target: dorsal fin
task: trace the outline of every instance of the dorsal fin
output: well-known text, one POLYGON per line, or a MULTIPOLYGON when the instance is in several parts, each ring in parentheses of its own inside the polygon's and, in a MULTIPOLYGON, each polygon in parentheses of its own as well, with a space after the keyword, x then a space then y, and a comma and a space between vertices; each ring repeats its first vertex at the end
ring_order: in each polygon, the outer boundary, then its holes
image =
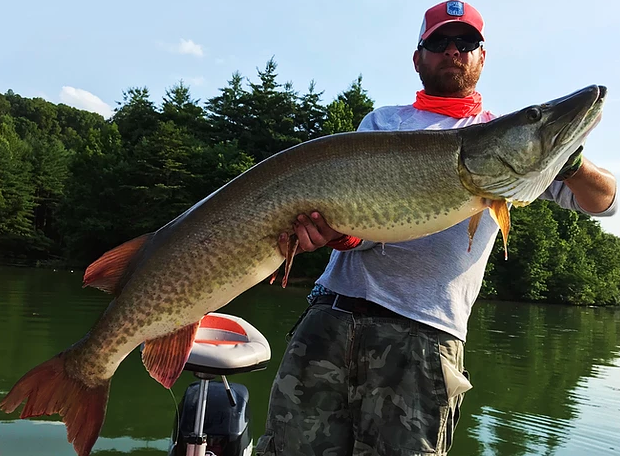
POLYGON ((84 274, 83 287, 89 286, 97 288, 103 291, 117 295, 119 291, 119 283, 121 279, 126 271, 129 264, 136 254, 151 237, 153 233, 149 233, 126 242, 107 252, 89 266, 84 274))
POLYGON ((186 362, 189 357, 200 322, 196 322, 164 336, 154 339, 146 341, 142 353, 142 361, 151 376, 166 388, 170 389, 181 374, 186 362))

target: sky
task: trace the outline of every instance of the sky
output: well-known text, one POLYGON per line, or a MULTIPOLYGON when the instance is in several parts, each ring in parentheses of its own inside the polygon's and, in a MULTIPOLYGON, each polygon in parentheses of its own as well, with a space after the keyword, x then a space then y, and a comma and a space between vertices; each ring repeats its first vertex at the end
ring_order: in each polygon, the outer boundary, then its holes
MULTIPOLYGON (((278 64, 279 82, 291 81, 298 92, 304 93, 313 79, 327 104, 361 74, 369 95, 377 106, 412 103, 421 85, 411 59, 416 45, 424 11, 438 1, 414 0, 354 0, 301 2, 277 0, 265 1, 234 0, 170 1, 109 0, 105 2, 23 0, 4 3, 0 33, 0 93, 11 89, 22 96, 43 98, 110 116, 125 90, 131 87, 147 87, 158 104, 166 90, 182 80, 190 86, 193 97, 204 100, 218 94, 236 70, 252 81, 272 56, 278 64)), ((486 62, 478 88, 483 97, 485 109, 500 115, 556 98, 592 84, 604 84, 609 90, 602 121, 589 136, 584 154, 596 164, 620 176, 620 3, 607 0, 524 0, 506 2, 498 0, 479 0, 471 2, 485 18, 486 62)), ((603 229, 620 236, 620 215, 598 219, 603 229)))

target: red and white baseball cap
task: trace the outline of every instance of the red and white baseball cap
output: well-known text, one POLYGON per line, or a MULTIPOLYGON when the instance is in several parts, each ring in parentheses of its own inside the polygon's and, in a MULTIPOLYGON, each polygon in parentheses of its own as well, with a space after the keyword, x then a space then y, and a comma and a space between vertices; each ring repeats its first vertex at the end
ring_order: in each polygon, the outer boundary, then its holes
POLYGON ((484 26, 484 22, 480 13, 472 6, 467 3, 460 1, 446 1, 432 7, 426 11, 420 32, 419 41, 425 39, 440 27, 448 23, 459 22, 467 24, 474 28, 481 36, 484 41, 484 36, 483 32, 484 26))

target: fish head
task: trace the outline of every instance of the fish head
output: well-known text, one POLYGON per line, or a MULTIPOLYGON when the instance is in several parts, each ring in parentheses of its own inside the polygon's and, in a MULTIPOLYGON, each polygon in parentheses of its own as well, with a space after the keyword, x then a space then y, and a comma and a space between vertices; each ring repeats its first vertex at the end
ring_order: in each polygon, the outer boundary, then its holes
POLYGON ((491 199, 504 199, 518 205, 526 205, 538 198, 552 182, 569 158, 583 143, 590 132, 600 120, 607 90, 604 86, 592 85, 568 95, 540 105, 531 106, 496 119, 488 123, 464 128, 459 167, 461 182, 471 193, 491 199))

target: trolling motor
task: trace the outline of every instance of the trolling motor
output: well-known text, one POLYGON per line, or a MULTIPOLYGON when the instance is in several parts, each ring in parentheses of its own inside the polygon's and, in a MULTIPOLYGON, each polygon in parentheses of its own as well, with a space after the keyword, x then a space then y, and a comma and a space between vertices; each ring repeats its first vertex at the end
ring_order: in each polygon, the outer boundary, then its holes
POLYGON ((264 369, 270 359, 271 353, 267 339, 254 327, 241 318, 221 313, 211 313, 202 318, 189 358, 184 369, 192 372, 200 380, 189 385, 181 401, 168 454, 170 456, 251 456, 253 443, 250 426, 249 394, 246 387, 240 384, 227 382, 227 375, 264 369), (221 375, 222 382, 212 381, 221 375))

